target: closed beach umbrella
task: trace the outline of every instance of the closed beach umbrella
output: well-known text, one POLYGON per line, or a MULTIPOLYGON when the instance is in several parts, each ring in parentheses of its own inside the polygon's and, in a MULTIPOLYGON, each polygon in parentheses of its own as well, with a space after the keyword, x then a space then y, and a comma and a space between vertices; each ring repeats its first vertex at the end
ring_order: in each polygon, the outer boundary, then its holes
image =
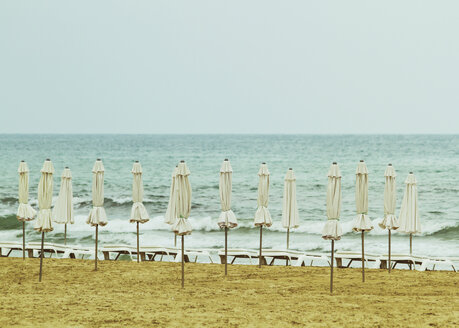
POLYGON ((143 194, 142 169, 141 165, 137 160, 133 165, 132 171, 133 177, 133 185, 132 189, 133 197, 133 205, 131 210, 130 223, 137 223, 137 262, 139 262, 139 223, 144 223, 149 221, 149 217, 146 209, 143 203, 143 194))
POLYGON ((326 202, 327 222, 322 231, 322 239, 331 240, 331 265, 330 288, 330 292, 333 293, 333 277, 334 255, 334 240, 341 240, 342 230, 339 222, 341 202, 341 174, 338 166, 336 162, 333 162, 328 173, 328 181, 326 202))
POLYGON ((261 267, 262 255, 262 232, 263 226, 269 227, 272 225, 272 221, 271 216, 268 209, 269 197, 269 173, 267 165, 263 162, 260 167, 258 174, 259 178, 258 193, 257 203, 258 207, 255 216, 254 221, 254 225, 260 227, 260 239, 259 262, 259 267, 261 267))
POLYGON ((417 182, 414 174, 411 171, 405 181, 406 187, 405 192, 402 203, 399 218, 399 227, 398 231, 410 234, 410 256, 412 253, 412 235, 415 234, 421 233, 421 229, 420 218, 418 208, 417 182))
MULTIPOLYGON (((172 174, 172 178, 170 190, 170 195, 167 210, 165 216, 165 223, 166 223, 170 225, 176 224, 175 223, 177 219, 176 210, 176 178, 178 170, 178 164, 174 169, 172 174)), ((174 232, 174 247, 176 247, 176 235, 174 232)))
POLYGON ((290 229, 299 228, 299 214, 297 205, 296 192, 296 178, 293 169, 290 167, 286 174, 284 181, 283 207, 282 216, 282 226, 287 229, 287 250, 289 247, 289 235, 290 229))
POLYGON ((29 169, 25 161, 21 161, 19 165, 18 171, 19 175, 19 186, 18 190, 19 202, 19 206, 17 212, 17 219, 21 222, 23 226, 23 259, 25 259, 25 222, 28 221, 33 220, 37 212, 28 204, 29 188, 29 169))
POLYGON ((365 282, 364 259, 364 232, 372 230, 373 226, 371 221, 368 216, 368 171, 365 163, 362 159, 357 167, 356 174, 356 188, 355 195, 357 215, 353 223, 353 231, 361 232, 362 240, 362 281, 365 282))
POLYGON ((396 199, 396 174, 392 164, 388 164, 384 174, 385 178, 384 201, 384 218, 378 225, 383 229, 388 229, 388 268, 389 274, 391 271, 391 230, 395 230, 399 227, 397 219, 395 215, 396 199))
POLYGON ((48 158, 44 163, 41 172, 41 176, 38 187, 38 200, 39 210, 37 218, 35 222, 34 229, 42 233, 41 249, 40 258, 40 267, 39 280, 41 283, 42 273, 43 252, 44 242, 44 233, 48 232, 53 230, 52 223, 52 215, 51 208, 52 204, 53 188, 53 178, 54 168, 52 163, 48 158))
POLYGON ((70 169, 66 167, 63 172, 61 178, 61 184, 58 198, 52 212, 53 221, 60 224, 64 224, 64 244, 66 244, 67 224, 74 224, 73 207, 72 177, 70 169))
POLYGON ((218 220, 218 224, 220 227, 225 229, 225 275, 227 275, 227 234, 229 228, 233 228, 237 226, 237 219, 231 208, 232 181, 232 168, 230 163, 228 159, 225 159, 222 164, 220 171, 220 175, 219 188, 221 207, 222 211, 220 215, 218 220))
POLYGON ((95 237, 95 269, 97 272, 97 267, 98 237, 98 226, 104 226, 108 223, 104 207, 104 167, 102 161, 99 159, 97 159, 93 167, 92 171, 93 175, 92 186, 92 193, 93 207, 91 210, 86 223, 96 228, 95 237))
POLYGON ((176 196, 176 210, 177 218, 176 222, 173 226, 173 230, 177 235, 181 236, 182 252, 181 256, 182 264, 182 289, 184 286, 184 236, 191 234, 192 231, 191 226, 188 220, 190 214, 191 208, 191 186, 189 180, 190 171, 183 160, 179 164, 177 169, 176 184, 175 188, 176 196))

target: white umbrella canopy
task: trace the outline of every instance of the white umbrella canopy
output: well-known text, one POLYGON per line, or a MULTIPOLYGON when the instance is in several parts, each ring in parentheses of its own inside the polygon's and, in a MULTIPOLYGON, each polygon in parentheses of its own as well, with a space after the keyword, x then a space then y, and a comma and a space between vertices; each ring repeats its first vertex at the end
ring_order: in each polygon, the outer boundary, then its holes
POLYGON ((358 232, 363 231, 369 231, 373 229, 373 225, 371 221, 368 216, 368 171, 365 163, 363 160, 359 162, 356 172, 356 185, 355 198, 356 202, 357 216, 353 223, 353 230, 358 232))
POLYGON ((231 209, 232 178, 232 168, 230 163, 228 159, 225 159, 222 164, 220 171, 220 179, 219 188, 221 207, 222 211, 217 222, 221 229, 225 227, 230 228, 238 227, 237 219, 234 213, 231 209))
POLYGON ((172 230, 178 235, 187 235, 191 234, 192 230, 191 225, 188 220, 190 214, 191 208, 191 187, 188 176, 190 175, 190 172, 184 161, 181 161, 177 168, 177 174, 175 182, 175 191, 176 213, 177 217, 176 221, 173 225, 172 230))
POLYGON ((340 216, 341 200, 341 173, 339 167, 335 161, 331 166, 328 173, 328 179, 327 194, 326 203, 327 221, 322 231, 322 238, 329 240, 340 240, 342 235, 342 229, 339 220, 340 216))
POLYGON ((61 183, 59 195, 56 203, 52 212, 53 220, 57 223, 64 224, 64 244, 66 244, 67 230, 67 224, 74 224, 73 205, 72 177, 70 169, 66 167, 63 172, 61 178, 61 183))
POLYGON ((104 167, 102 161, 99 159, 97 159, 93 167, 92 172, 93 173, 92 190, 93 207, 90 212, 86 223, 90 225, 95 227, 95 271, 97 271, 98 253, 98 229, 99 225, 104 226, 108 223, 105 210, 103 206, 104 204, 104 167))
POLYGON ((290 168, 287 172, 284 181, 283 205, 282 218, 282 226, 287 229, 298 228, 299 226, 299 213, 297 205, 296 190, 296 178, 293 169, 290 168))
POLYGON ((52 163, 48 158, 44 163, 41 172, 41 177, 39 182, 38 191, 38 200, 39 210, 37 218, 35 222, 34 229, 42 233, 41 247, 40 258, 40 263, 39 282, 41 282, 42 276, 42 266, 44 254, 43 250, 44 246, 44 233, 48 232, 53 230, 52 223, 52 215, 51 208, 52 204, 53 186, 53 178, 54 168, 52 163))
POLYGON ((33 220, 37 212, 28 204, 29 188, 29 169, 25 161, 21 161, 19 165, 18 171, 19 175, 19 187, 18 192, 19 200, 19 204, 17 212, 17 217, 18 221, 22 222, 23 234, 23 243, 22 247, 23 255, 23 259, 25 259, 25 222, 33 220))
POLYGON ((53 230, 52 223, 52 211, 51 211, 53 191, 53 178, 54 168, 52 163, 48 158, 44 163, 41 172, 41 176, 38 187, 38 200, 39 210, 37 218, 35 222, 34 229, 40 232, 48 232, 53 230))
POLYGON ((172 180, 170 190, 170 195, 168 205, 165 216, 165 223, 172 225, 176 222, 177 218, 176 211, 176 178, 178 171, 178 166, 176 166, 173 171, 172 176, 172 180))
POLYGON ((108 223, 105 210, 103 206, 104 204, 104 167, 102 162, 99 158, 95 163, 92 170, 93 175, 92 188, 92 193, 93 207, 87 219, 86 223, 92 226, 104 226, 108 223))
POLYGON ((266 163, 262 163, 259 170, 258 174, 259 178, 258 193, 257 203, 258 207, 255 214, 254 223, 255 226, 264 226, 269 227, 272 225, 272 221, 270 213, 268 209, 269 197, 269 176, 270 174, 267 167, 266 163))
POLYGON ((379 225, 382 229, 395 230, 399 227, 398 221, 395 215, 396 201, 396 173, 394 168, 390 163, 386 169, 384 174, 385 178, 384 201, 384 217, 379 225))
POLYGON ((71 171, 69 168, 65 168, 62 174, 61 179, 61 184, 58 198, 52 212, 53 221, 57 223, 64 224, 73 224, 74 222, 73 202, 72 179, 71 171))
POLYGON ((396 199, 396 174, 392 164, 388 164, 384 174, 385 178, 384 203, 384 218, 378 225, 383 229, 388 229, 388 271, 390 274, 392 265, 391 260, 391 230, 396 230, 399 226, 398 221, 395 215, 396 199))
POLYGON ((149 221, 149 217, 146 209, 143 203, 143 195, 144 191, 142 179, 142 168, 140 163, 137 160, 133 165, 132 171, 133 177, 133 184, 132 188, 133 198, 133 205, 131 211, 130 222, 133 223, 139 222, 140 223, 144 223, 149 221))
POLYGON ((27 221, 33 220, 37 212, 30 206, 28 202, 29 190, 29 169, 27 164, 25 161, 21 161, 18 169, 19 177, 19 187, 18 191, 19 201, 19 206, 17 212, 17 219, 22 222, 27 221))
POLYGON ((225 275, 227 275, 227 251, 228 229, 231 228, 237 227, 237 219, 231 208, 232 181, 232 168, 230 163, 228 159, 225 159, 222 164, 220 171, 220 175, 219 188, 221 207, 222 211, 219 217, 218 222, 219 227, 225 229, 225 275))
POLYGON ((410 173, 405 181, 406 186, 405 193, 403 199, 399 216, 399 227, 398 231, 403 233, 414 234, 421 233, 421 229, 420 218, 418 208, 417 181, 414 174, 411 171, 410 173))
POLYGON ((283 205, 282 216, 282 226, 287 229, 287 250, 289 247, 289 239, 290 229, 299 228, 299 213, 297 204, 296 191, 296 178, 294 172, 291 167, 287 172, 284 181, 283 205))
POLYGON ((333 277, 334 255, 334 244, 335 240, 340 240, 342 235, 342 229, 339 222, 341 203, 341 173, 337 163, 333 161, 328 173, 328 181, 326 202, 327 222, 322 231, 322 239, 331 240, 331 255, 330 293, 333 293, 333 277))
POLYGON ((190 171, 183 160, 179 164, 177 168, 176 185, 176 191, 175 189, 176 197, 176 208, 177 220, 172 229, 176 234, 181 236, 182 245, 181 250, 182 276, 182 289, 184 285, 184 236, 191 234, 192 230, 191 226, 188 220, 190 214, 191 208, 191 186, 189 180, 190 171))

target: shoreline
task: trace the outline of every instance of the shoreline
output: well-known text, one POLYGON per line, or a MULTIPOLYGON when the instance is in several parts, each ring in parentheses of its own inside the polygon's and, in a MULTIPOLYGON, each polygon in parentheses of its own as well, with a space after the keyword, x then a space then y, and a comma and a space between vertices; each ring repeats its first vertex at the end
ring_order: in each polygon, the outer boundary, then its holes
POLYGON ((306 267, 264 266, 260 269, 255 266, 233 265, 228 267, 228 277, 224 277, 224 266, 217 264, 186 263, 185 268, 185 289, 180 289, 180 263, 160 262, 101 261, 97 272, 93 272, 93 261, 44 258, 43 283, 38 283, 39 259, 1 258, 0 274, 3 279, 0 298, 2 306, 1 326, 60 326, 64 327, 77 326, 85 327, 106 326, 170 326, 174 327, 193 326, 291 326, 295 325, 319 327, 328 326, 350 327, 355 326, 396 326, 415 327, 432 325, 445 327, 459 325, 459 279, 455 272, 436 271, 422 272, 402 270, 395 270, 389 275, 386 270, 367 270, 367 282, 361 282, 359 269, 336 269, 334 291, 332 296, 328 293, 329 267, 306 267))

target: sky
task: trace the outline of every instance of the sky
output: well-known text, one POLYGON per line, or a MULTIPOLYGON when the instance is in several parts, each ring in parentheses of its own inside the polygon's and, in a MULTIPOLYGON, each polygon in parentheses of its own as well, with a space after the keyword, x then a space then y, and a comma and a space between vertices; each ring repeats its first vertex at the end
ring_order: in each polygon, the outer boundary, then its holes
POLYGON ((411 0, 361 1, 324 0, 318 1, 224 0, 64 1, 47 1, 1 0, 0 5, 0 133, 161 133, 354 134, 374 134, 459 133, 459 1, 432 1, 411 0))

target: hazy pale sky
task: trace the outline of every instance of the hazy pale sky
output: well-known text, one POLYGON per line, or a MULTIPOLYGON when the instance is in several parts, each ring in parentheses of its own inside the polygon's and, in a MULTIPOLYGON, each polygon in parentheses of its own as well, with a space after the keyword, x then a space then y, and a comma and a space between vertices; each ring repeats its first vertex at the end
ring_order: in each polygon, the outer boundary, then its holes
POLYGON ((1 0, 0 8, 0 133, 459 133, 459 1, 398 1, 311 1, 252 1, 185 0, 141 1, 41 1, 1 0))

